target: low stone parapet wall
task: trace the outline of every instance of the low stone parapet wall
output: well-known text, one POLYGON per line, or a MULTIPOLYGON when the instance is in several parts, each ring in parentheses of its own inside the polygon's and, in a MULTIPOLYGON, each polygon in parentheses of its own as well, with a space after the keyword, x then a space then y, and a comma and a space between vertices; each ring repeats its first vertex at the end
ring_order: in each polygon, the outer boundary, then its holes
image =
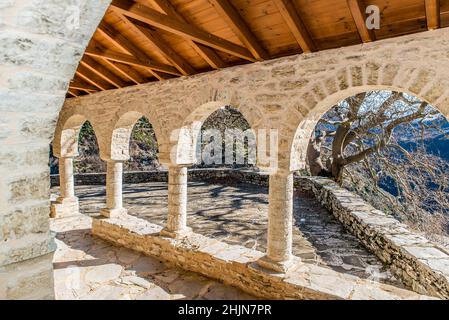
POLYGON ((169 263, 186 270, 198 273, 236 287, 250 294, 267 299, 386 299, 400 300, 405 299, 429 299, 429 297, 410 291, 334 271, 330 269, 311 264, 302 263, 298 258, 294 259, 294 264, 286 274, 277 274, 259 267, 256 261, 263 256, 262 252, 236 245, 232 245, 191 232, 181 239, 175 239, 164 237, 159 234, 162 228, 145 220, 130 216, 125 216, 120 218, 98 219, 93 219, 92 228, 93 234, 109 242, 135 250, 169 263))
POLYGON ((449 252, 444 248, 431 242, 421 235, 411 231, 404 224, 369 205, 360 197, 339 186, 329 179, 317 177, 299 178, 298 184, 303 191, 312 192, 322 205, 327 209, 353 234, 363 243, 366 248, 378 256, 407 286, 420 293, 428 294, 442 298, 449 299, 449 252))

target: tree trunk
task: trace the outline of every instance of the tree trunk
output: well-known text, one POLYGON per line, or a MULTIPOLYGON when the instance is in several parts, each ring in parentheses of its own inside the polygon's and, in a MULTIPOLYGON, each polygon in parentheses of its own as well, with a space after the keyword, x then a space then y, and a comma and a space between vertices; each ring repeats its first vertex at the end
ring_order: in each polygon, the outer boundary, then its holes
POLYGON ((321 160, 321 140, 311 138, 307 149, 306 160, 307 163, 309 167, 311 175, 314 176, 319 176, 323 175, 323 173, 327 171, 321 160))

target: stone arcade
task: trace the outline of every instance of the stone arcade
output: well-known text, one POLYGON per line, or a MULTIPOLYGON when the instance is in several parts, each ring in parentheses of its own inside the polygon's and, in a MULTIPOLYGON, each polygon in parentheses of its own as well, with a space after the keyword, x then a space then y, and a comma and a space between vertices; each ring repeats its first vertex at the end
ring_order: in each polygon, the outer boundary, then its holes
MULTIPOLYGON (((64 27, 68 3, 58 1, 5 1, 0 6, 0 70, 2 77, 0 84, 0 173, 0 234, 3 240, 0 246, 0 298, 54 298, 52 257, 55 246, 49 227, 50 204, 49 199, 48 146, 54 136, 53 148, 60 164, 60 196, 51 208, 52 217, 59 218, 79 213, 79 204, 74 192, 73 159, 78 153, 78 132, 87 119, 93 125, 99 144, 101 157, 107 164, 107 202, 101 214, 109 219, 94 220, 93 233, 118 244, 168 260, 180 259, 174 263, 184 268, 242 287, 243 282, 248 283, 247 290, 256 295, 273 298, 357 298, 363 298, 362 290, 372 290, 369 281, 355 280, 321 268, 301 263, 292 253, 292 216, 293 172, 305 167, 304 157, 309 137, 319 117, 340 100, 360 92, 383 89, 408 92, 432 104, 445 115, 449 116, 449 29, 442 29, 364 44, 242 65, 197 75, 105 91, 64 101, 69 83, 93 33, 103 17, 110 1, 82 1, 80 27, 75 32, 64 27), (253 129, 275 129, 279 133, 278 166, 275 170, 266 163, 259 161, 257 165, 269 175, 269 201, 268 246, 265 254, 249 251, 238 260, 219 258, 215 253, 213 240, 191 233, 186 221, 187 195, 187 169, 193 164, 196 143, 194 134, 208 116, 219 108, 230 105, 240 111, 253 129), (159 160, 169 169, 168 224, 154 234, 154 226, 144 224, 127 215, 122 200, 122 184, 123 164, 129 157, 129 138, 134 125, 141 116, 147 117, 153 125, 159 145, 159 160), (322 276, 346 283, 353 289, 347 292, 338 292, 321 281, 322 276), (184 236, 197 245, 185 249, 180 241, 184 236)), ((432 283, 417 276, 411 286, 417 293, 449 298, 449 255, 442 250, 440 264, 444 268, 425 269, 429 276, 439 278, 432 283)), ((425 298, 408 290, 393 290, 386 285, 378 291, 390 292, 392 298, 425 298)), ((419 261, 413 254, 410 263, 398 268, 400 273, 419 261)))

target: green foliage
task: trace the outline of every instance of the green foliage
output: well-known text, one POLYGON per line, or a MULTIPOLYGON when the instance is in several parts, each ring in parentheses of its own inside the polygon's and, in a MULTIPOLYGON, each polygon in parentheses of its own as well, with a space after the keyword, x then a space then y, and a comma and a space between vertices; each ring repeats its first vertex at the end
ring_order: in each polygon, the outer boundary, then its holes
POLYGON ((80 131, 79 135, 79 139, 80 141, 82 140, 91 139, 89 138, 95 135, 95 133, 93 127, 89 121, 86 121, 83 125, 80 131))
POLYGON ((150 122, 144 117, 143 116, 136 124, 132 132, 132 136, 131 137, 132 141, 134 141, 139 144, 147 145, 149 148, 153 148, 157 150, 157 143, 155 134, 152 126, 150 122))
POLYGON ((143 116, 135 125, 131 134, 130 145, 130 160, 125 163, 125 170, 130 171, 140 171, 156 169, 159 165, 157 157, 158 155, 158 144, 154 130, 150 122, 143 116))

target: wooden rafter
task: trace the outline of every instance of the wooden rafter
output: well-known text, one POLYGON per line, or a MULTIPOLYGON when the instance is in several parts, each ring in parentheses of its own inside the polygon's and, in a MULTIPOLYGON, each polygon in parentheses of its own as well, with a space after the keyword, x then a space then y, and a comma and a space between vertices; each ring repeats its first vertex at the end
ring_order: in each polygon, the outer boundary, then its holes
MULTIPOLYGON (((226 67, 226 64, 218 54, 212 49, 199 43, 197 43, 189 39, 186 39, 192 48, 214 69, 218 69, 226 67)), ((182 22, 189 23, 183 16, 179 14, 170 2, 166 0, 136 0, 140 3, 145 4, 149 1, 155 7, 163 13, 167 15, 177 19, 182 22)))
POLYGON ((69 89, 67 93, 73 97, 78 97, 80 94, 80 92, 76 89, 69 89))
MULTIPOLYGON (((128 61, 136 60, 140 62, 141 66, 149 69, 155 77, 156 76, 160 80, 165 78, 159 74, 155 71, 163 72, 176 75, 180 75, 180 73, 172 66, 156 62, 153 60, 144 52, 133 43, 122 35, 116 30, 111 26, 108 25, 103 21, 97 29, 117 47, 124 52, 129 53, 135 59, 131 59, 128 61)), ((126 61, 120 61, 118 62, 126 63, 126 61)))
POLYGON ((439 29, 440 25, 440 1, 438 0, 425 0, 426 14, 427 26, 429 30, 439 29))
POLYGON ((197 72, 179 55, 154 31, 141 24, 141 22, 128 17, 120 13, 118 13, 122 20, 130 29, 139 34, 162 54, 164 58, 177 68, 183 75, 191 75, 197 72))
POLYGON ((316 51, 315 45, 306 27, 295 8, 294 3, 290 0, 272 0, 274 1, 284 20, 288 26, 302 50, 306 53, 316 51))
POLYGON ((93 72, 89 69, 84 66, 84 65, 80 64, 77 69, 76 74, 77 75, 85 81, 96 87, 101 90, 108 90, 114 88, 110 84, 98 76, 93 72))
POLYGON ((269 59, 267 52, 262 48, 257 39, 246 23, 238 12, 231 3, 227 0, 208 0, 215 8, 220 15, 225 19, 227 23, 240 40, 249 50, 257 60, 264 60, 269 59))
POLYGON ((376 37, 375 36, 374 30, 367 28, 366 23, 366 19, 365 6, 363 0, 347 0, 347 3, 356 26, 361 39, 365 43, 375 41, 376 37))
POLYGON ((117 88, 121 88, 127 86, 126 82, 125 82, 105 67, 103 66, 92 58, 88 56, 86 56, 81 60, 81 64, 83 65, 97 75, 117 88))
POLYGON ((129 0, 113 0, 112 6, 119 10, 125 15, 153 26, 180 36, 211 47, 249 61, 256 61, 249 50, 225 39, 216 36, 203 30, 162 13, 136 2, 129 0))
POLYGON ((132 55, 118 52, 108 49, 101 50, 91 45, 89 45, 85 52, 86 55, 103 58, 113 61, 137 67, 145 68, 149 70, 156 70, 162 72, 179 76, 181 75, 177 69, 171 66, 163 64, 152 62, 143 61, 136 58, 132 55))
POLYGON ((81 90, 89 93, 99 91, 97 87, 91 85, 82 80, 78 79, 75 79, 70 82, 69 87, 71 89, 81 90))
POLYGON ((132 82, 136 84, 141 84, 146 82, 146 80, 136 71, 131 67, 127 65, 118 62, 107 60, 109 59, 102 58, 105 64, 106 64, 112 69, 119 73, 124 77, 128 79, 132 82))

